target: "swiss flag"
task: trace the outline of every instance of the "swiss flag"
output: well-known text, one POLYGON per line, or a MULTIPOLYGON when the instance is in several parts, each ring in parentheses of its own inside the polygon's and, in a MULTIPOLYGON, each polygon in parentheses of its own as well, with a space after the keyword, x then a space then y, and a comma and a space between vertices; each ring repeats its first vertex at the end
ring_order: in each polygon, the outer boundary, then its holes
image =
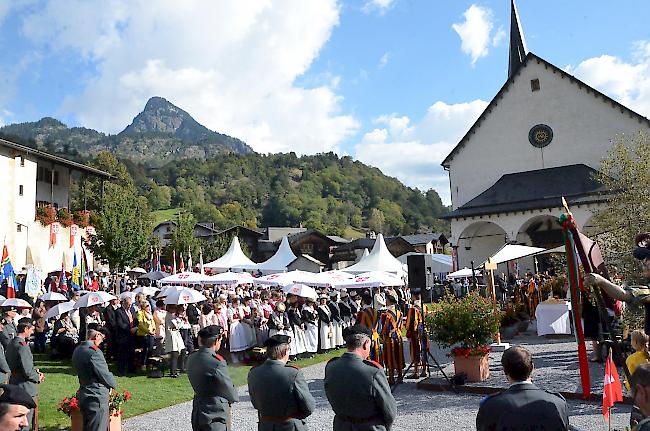
POLYGON ((617 371, 612 359, 611 349, 607 359, 604 379, 603 402, 602 411, 605 422, 609 421, 610 412, 609 409, 613 406, 615 402, 622 402, 623 399, 622 394, 622 388, 617 371))

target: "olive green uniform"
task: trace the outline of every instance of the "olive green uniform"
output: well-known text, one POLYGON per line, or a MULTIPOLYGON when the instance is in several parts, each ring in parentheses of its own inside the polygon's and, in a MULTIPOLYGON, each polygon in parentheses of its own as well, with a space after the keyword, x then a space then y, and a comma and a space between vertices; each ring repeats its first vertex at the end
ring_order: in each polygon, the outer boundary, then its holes
MULTIPOLYGON (((34 366, 32 353, 28 344, 22 337, 16 336, 10 342, 6 351, 6 359, 11 371, 9 382, 22 388, 36 401, 38 394, 38 385, 40 382, 40 376, 34 366)), ((31 409, 28 415, 29 427, 31 428, 34 417, 34 409, 31 409)))
POLYGON ((251 369, 248 376, 249 395, 254 408, 258 410, 259 420, 258 431, 307 431, 308 427, 303 420, 314 412, 315 401, 309 390, 307 383, 302 372, 298 369, 279 360, 267 359, 264 363, 251 369))
POLYGON ((330 360, 326 366, 324 384, 326 394, 335 414, 333 425, 333 431, 389 431, 397 412, 396 402, 391 392, 383 367, 375 362, 364 360, 354 353, 346 352, 341 357, 330 360))
POLYGON ((229 375, 226 361, 212 350, 203 347, 188 356, 187 375, 195 393, 194 397, 191 422, 193 431, 229 431, 227 426, 231 403, 238 401, 238 394, 229 375))
POLYGON ((15 325, 13 321, 14 320, 2 318, 3 329, 0 333, 0 343, 4 348, 6 350, 9 344, 15 337, 17 333, 17 329, 15 325))
POLYGON ((0 342, 0 384, 8 383, 10 373, 10 369, 6 359, 6 354, 5 349, 0 342))
POLYGON ((109 413, 109 394, 111 389, 115 389, 117 385, 114 376, 109 370, 103 352, 91 341, 86 341, 79 345, 75 350, 72 356, 72 364, 77 373, 80 386, 78 393, 79 404, 83 419, 83 431, 102 430, 108 429, 109 413))

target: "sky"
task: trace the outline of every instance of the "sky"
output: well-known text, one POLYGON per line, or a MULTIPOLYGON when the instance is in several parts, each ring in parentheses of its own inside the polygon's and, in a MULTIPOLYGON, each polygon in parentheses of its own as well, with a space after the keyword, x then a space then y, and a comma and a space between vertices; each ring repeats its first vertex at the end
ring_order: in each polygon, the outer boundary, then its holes
MULTIPOLYGON (((448 178, 440 164, 507 79, 510 0, 413 0, 0 0, 0 124, 33 121, 50 115, 72 126, 83 126, 114 134, 126 128, 151 96, 162 96, 191 114, 198 121, 213 130, 241 138, 260 153, 293 151, 301 155, 332 151, 357 158, 414 187, 437 190, 445 204, 449 204, 448 178)), ((643 0, 610 1, 520 0, 517 4, 528 49, 645 116, 650 116, 650 2, 643 0)))

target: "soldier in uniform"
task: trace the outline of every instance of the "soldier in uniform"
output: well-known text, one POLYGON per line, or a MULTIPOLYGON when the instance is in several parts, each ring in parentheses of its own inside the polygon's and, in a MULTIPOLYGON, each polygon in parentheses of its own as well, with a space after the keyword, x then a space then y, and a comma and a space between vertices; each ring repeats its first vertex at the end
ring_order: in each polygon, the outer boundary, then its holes
POLYGON ((15 337, 17 332, 16 327, 14 320, 18 310, 14 307, 8 307, 4 309, 1 324, 2 322, 3 327, 0 333, 0 343, 5 350, 6 350, 11 340, 15 337))
POLYGON ((31 409, 35 409, 36 405, 32 397, 24 390, 14 385, 3 385, 0 385, 0 430, 13 431, 18 431, 28 426, 27 415, 31 409))
POLYGON ((384 351, 383 352, 384 361, 388 374, 388 381, 392 386, 395 382, 396 376, 398 381, 402 381, 403 371, 405 363, 404 359, 402 331, 403 325, 403 315, 397 306, 398 300, 393 294, 389 293, 386 296, 386 301, 388 308, 382 316, 381 339, 382 337, 384 351))
POLYGON ((425 377, 427 374, 428 360, 427 356, 428 346, 428 340, 424 328, 424 316, 426 312, 420 300, 420 294, 416 293, 413 296, 413 304, 408 308, 406 323, 406 337, 408 338, 413 369, 413 374, 406 378, 412 378, 425 377), (419 372, 421 366, 421 375, 419 372))
POLYGON ((258 410, 259 420, 258 431, 306 431, 308 428, 303 419, 312 414, 315 407, 315 401, 309 390, 307 383, 301 371, 296 367, 287 365, 290 347, 290 337, 286 335, 275 335, 264 342, 267 358, 265 362, 251 369, 248 376, 248 384, 250 397, 254 408, 258 410))
POLYGON ((357 313, 356 323, 364 326, 371 330, 372 335, 371 338, 371 348, 370 359, 380 363, 382 362, 381 347, 379 332, 380 332, 380 314, 372 305, 373 300, 372 296, 368 294, 363 294, 362 299, 363 309, 357 313))
POLYGON ((529 429, 541 430, 568 430, 569 424, 567 402, 560 394, 546 391, 533 384, 530 377, 534 367, 531 353, 523 347, 517 346, 504 351, 501 362, 507 378, 510 383, 510 388, 500 393, 487 397, 481 402, 476 421, 476 431, 524 430, 529 429))
POLYGON ((72 362, 78 376, 80 387, 78 391, 79 404, 83 419, 83 431, 104 430, 108 429, 109 413, 109 392, 117 387, 114 376, 109 370, 104 356, 99 347, 106 337, 107 331, 97 325, 89 326, 86 333, 87 340, 79 345, 75 350, 72 356, 72 362))
POLYGON ((333 431, 385 431, 389 430, 396 416, 397 410, 396 402, 392 394, 382 366, 378 362, 367 360, 371 350, 371 343, 372 331, 368 328, 358 324, 346 329, 345 335, 347 351, 339 358, 334 358, 328 362, 325 371, 324 386, 326 394, 335 414, 333 425, 333 431))
POLYGON ((209 325, 197 332, 200 348, 191 354, 188 359, 187 370, 187 375, 195 393, 193 400, 192 416, 191 421, 193 431, 231 431, 230 418, 230 404, 238 401, 238 394, 228 373, 227 363, 220 355, 216 354, 220 347, 223 333, 223 328, 217 325, 209 325))
MULTIPOLYGON (((4 384, 8 383, 10 373, 10 369, 8 364, 6 360, 6 356, 5 347, 0 342, 0 384, 4 384)), ((0 320, 0 333, 4 328, 4 326, 0 320)))
POLYGON ((33 356, 27 341, 32 335, 34 331, 32 320, 26 317, 20 320, 17 327, 17 333, 8 346, 6 352, 6 358, 11 371, 9 382, 22 388, 34 399, 36 406, 28 415, 29 426, 34 425, 34 429, 38 429, 37 425, 38 421, 38 385, 44 380, 44 376, 39 370, 34 367, 33 356))

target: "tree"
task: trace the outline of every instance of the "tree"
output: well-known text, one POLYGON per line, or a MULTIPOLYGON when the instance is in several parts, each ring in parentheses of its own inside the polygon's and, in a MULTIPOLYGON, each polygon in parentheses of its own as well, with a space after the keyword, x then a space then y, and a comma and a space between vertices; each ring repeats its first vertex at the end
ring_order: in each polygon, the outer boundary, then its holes
POLYGON ((182 252, 184 256, 184 260, 188 258, 188 251, 191 252, 193 259, 193 264, 198 262, 199 251, 201 243, 199 239, 195 238, 194 229, 196 221, 193 215, 187 211, 182 211, 177 215, 176 225, 171 238, 166 255, 170 258, 173 250, 176 250, 177 260, 182 252))
POLYGON ((368 227, 372 230, 378 233, 384 232, 383 231, 385 219, 383 212, 377 208, 373 208, 370 213, 368 220, 368 227))
POLYGON ((160 186, 152 181, 150 190, 147 194, 149 205, 152 210, 157 210, 166 209, 170 207, 171 203, 171 191, 170 187, 166 186, 160 186))
POLYGON ((640 274, 637 261, 632 257, 631 252, 636 234, 650 230, 650 134, 640 132, 632 136, 626 135, 615 138, 613 148, 602 163, 598 179, 611 194, 606 207, 595 215, 593 221, 606 261, 616 265, 620 273, 629 281, 638 281, 640 274))
POLYGON ((90 248, 99 260, 109 264, 112 269, 122 271, 127 266, 132 266, 147 255, 149 248, 149 241, 152 227, 150 214, 146 198, 137 196, 133 186, 110 183, 106 183, 104 196, 95 226, 96 234, 91 237, 90 248))

